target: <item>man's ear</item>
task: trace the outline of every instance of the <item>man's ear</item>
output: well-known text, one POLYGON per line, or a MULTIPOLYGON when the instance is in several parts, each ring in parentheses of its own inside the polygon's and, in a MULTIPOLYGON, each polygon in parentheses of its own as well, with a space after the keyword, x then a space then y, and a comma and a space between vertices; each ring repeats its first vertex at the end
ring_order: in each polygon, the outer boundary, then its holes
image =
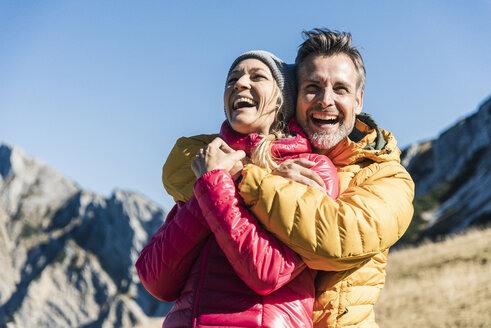
POLYGON ((361 113, 363 105, 363 98, 364 92, 362 89, 358 94, 355 101, 356 101, 355 108, 355 114, 358 115, 361 113))

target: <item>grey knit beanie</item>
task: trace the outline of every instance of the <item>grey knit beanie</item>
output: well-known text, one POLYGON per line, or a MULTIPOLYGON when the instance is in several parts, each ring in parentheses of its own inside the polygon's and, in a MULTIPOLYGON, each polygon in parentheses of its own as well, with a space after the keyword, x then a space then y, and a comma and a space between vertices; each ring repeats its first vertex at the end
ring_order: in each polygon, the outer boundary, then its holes
POLYGON ((242 54, 235 59, 230 68, 227 75, 228 76, 234 67, 241 61, 245 59, 252 58, 260 60, 269 67, 275 80, 283 96, 283 103, 281 107, 285 124, 288 124, 289 120, 294 116, 296 106, 296 92, 297 90, 296 85, 295 68, 293 64, 287 64, 268 51, 260 50, 254 50, 242 54))

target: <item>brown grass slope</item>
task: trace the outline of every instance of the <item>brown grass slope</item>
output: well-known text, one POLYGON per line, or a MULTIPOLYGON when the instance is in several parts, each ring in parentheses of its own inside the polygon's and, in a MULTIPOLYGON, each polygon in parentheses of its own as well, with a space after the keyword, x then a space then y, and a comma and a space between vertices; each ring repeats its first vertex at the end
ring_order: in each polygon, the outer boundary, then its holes
POLYGON ((434 243, 427 242, 417 247, 401 249, 390 253, 387 270, 387 283, 375 308, 377 321, 381 328, 426 327, 430 328, 453 327, 491 327, 491 227, 483 230, 475 230, 434 243))

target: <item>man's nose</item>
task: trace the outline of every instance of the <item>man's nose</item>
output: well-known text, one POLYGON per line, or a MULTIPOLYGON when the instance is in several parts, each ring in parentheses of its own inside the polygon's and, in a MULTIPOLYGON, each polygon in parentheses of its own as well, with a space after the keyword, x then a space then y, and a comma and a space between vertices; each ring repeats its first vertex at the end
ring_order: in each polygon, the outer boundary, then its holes
POLYGON ((249 88, 250 86, 250 80, 248 76, 246 75, 242 75, 236 82, 234 88, 238 90, 245 89, 249 88))
POLYGON ((324 88, 320 94, 319 93, 318 104, 323 108, 325 108, 329 107, 334 104, 333 90, 326 88, 325 89, 324 88))

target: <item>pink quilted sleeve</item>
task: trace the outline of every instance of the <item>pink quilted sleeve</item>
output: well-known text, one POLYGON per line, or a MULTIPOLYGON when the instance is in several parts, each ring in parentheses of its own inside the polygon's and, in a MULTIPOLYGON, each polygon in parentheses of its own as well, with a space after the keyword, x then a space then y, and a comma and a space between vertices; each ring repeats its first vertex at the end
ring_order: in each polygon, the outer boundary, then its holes
POLYGON ((173 301, 177 299, 187 279, 189 273, 201 250, 211 233, 208 225, 201 214, 201 210, 194 195, 187 203, 178 202, 168 215, 166 220, 142 251, 135 265, 141 281, 146 290, 155 297, 164 301, 173 301))
POLYGON ((316 163, 317 164, 310 168, 312 170, 316 172, 324 181, 327 195, 333 199, 337 199, 339 195, 339 183, 338 174, 336 168, 332 162, 327 156, 318 154, 310 153, 299 154, 299 158, 305 158, 316 163))
POLYGON ((261 227, 256 219, 243 204, 230 174, 225 170, 214 170, 202 176, 195 184, 194 191, 203 214, 221 248, 237 274, 249 287, 259 294, 266 295, 278 289, 293 279, 306 267, 300 257, 261 227))

